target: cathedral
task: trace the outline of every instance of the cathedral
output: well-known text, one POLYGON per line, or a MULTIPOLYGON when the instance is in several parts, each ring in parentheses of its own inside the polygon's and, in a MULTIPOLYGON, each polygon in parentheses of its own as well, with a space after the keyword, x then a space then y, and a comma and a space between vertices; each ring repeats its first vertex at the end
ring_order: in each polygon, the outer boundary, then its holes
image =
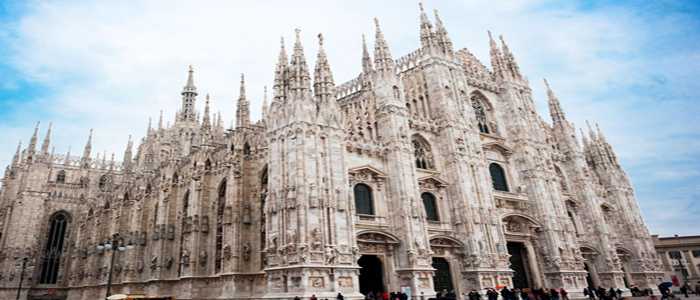
POLYGON ((46 299, 104 300, 106 294, 136 294, 187 299, 249 299, 334 298, 339 293, 352 300, 370 292, 403 291, 415 300, 433 298, 437 291, 453 290, 461 300, 468 291, 502 287, 531 288, 565 288, 572 298, 583 298, 584 287, 654 289, 663 275, 654 246, 641 214, 629 179, 602 131, 596 125, 578 134, 546 80, 550 121, 537 114, 530 84, 503 38, 494 39, 489 32, 490 68, 464 47, 456 51, 437 10, 431 19, 420 6, 419 48, 395 59, 377 20, 372 52, 362 39, 361 71, 354 79, 336 85, 321 34, 314 68, 308 65, 298 31, 291 50, 282 41, 274 74, 271 99, 263 99, 261 120, 253 121, 242 75, 233 126, 225 128, 222 115, 210 111, 210 97, 198 94, 193 68, 189 69, 174 122, 163 125, 163 114, 140 141, 128 141, 121 160, 94 153, 92 130, 81 153, 56 154, 51 145, 51 126, 41 134, 38 125, 28 143, 20 145, 4 174, 0 194, 0 299, 46 299))

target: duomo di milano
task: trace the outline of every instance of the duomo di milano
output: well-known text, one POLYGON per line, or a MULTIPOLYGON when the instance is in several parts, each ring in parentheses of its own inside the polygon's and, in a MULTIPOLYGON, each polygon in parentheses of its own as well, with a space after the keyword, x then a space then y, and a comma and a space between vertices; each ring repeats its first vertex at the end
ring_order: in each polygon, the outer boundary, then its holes
POLYGON ((37 129, 25 147, 20 146, 4 174, 0 200, 0 299, 15 299, 23 262, 27 258, 22 293, 32 299, 103 299, 113 256, 112 292, 170 296, 180 299, 244 299, 309 297, 332 298, 339 292, 354 299, 369 291, 407 291, 416 299, 433 297, 436 290, 453 289, 459 294, 495 286, 534 287, 564 287, 576 298, 586 286, 654 288, 661 276, 658 258, 640 213, 630 181, 601 130, 590 129, 578 139, 554 92, 547 86, 551 124, 536 113, 530 86, 505 42, 490 40, 490 69, 466 49, 456 50, 438 14, 431 20, 420 7, 420 49, 395 59, 377 21, 373 56, 364 42, 360 74, 348 82, 336 86, 320 35, 315 68, 308 66, 298 32, 289 56, 283 42, 275 70, 272 103, 263 102, 263 119, 252 122, 242 77, 234 127, 224 129, 222 116, 210 113, 209 98, 198 94, 192 68, 181 92, 181 105, 172 125, 155 124, 137 146, 129 141, 121 162, 92 152, 92 131, 81 155, 53 153, 50 126, 42 142, 37 129), (97 249, 113 239, 122 244, 125 251, 97 249))

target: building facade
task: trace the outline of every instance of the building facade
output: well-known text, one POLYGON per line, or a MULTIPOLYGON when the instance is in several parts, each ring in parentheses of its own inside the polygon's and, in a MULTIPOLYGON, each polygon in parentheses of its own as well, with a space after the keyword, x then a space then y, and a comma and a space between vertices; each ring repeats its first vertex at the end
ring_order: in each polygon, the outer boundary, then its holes
POLYGON ((686 282, 694 291, 696 286, 700 286, 700 236, 684 236, 662 237, 654 235, 652 237, 654 241, 657 253, 662 261, 665 282, 673 282, 675 291, 686 282))
POLYGON ((329 298, 340 292, 352 299, 370 291, 406 291, 415 299, 434 296, 436 290, 455 290, 458 294, 498 286, 566 288, 576 298, 586 285, 623 288, 633 285, 653 288, 662 276, 659 260, 639 210, 630 182, 600 128, 582 134, 580 142, 553 91, 547 86, 551 123, 537 115, 530 86, 502 37, 499 44, 490 36, 490 69, 466 49, 456 50, 437 11, 432 21, 420 7, 420 48, 402 57, 394 58, 377 20, 373 56, 364 40, 360 74, 356 78, 336 86, 320 35, 315 68, 308 67, 298 32, 289 56, 282 40, 270 104, 264 99, 262 119, 253 123, 242 77, 234 127, 225 130, 222 115, 210 113, 209 96, 200 99, 191 67, 173 125, 151 125, 137 146, 130 139, 121 161, 92 152, 92 131, 81 155, 57 154, 51 150, 51 127, 40 144, 38 126, 25 148, 20 145, 2 180, 0 211, 0 299, 15 297, 21 275, 28 299, 100 299, 111 276, 113 292, 168 295, 183 299, 291 298, 295 296, 329 298), (125 247, 105 247, 112 240, 125 247), (202 114, 195 107, 204 99, 202 114))

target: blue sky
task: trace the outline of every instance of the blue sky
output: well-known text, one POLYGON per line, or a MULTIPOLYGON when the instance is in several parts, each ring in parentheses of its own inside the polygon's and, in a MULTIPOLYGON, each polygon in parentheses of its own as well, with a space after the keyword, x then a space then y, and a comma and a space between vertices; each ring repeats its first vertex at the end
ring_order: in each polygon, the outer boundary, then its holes
MULTIPOLYGON (((418 47, 418 4, 403 0, 377 1, 302 1, 258 1, 246 3, 239 1, 0 1, 0 133, 0 165, 8 164, 19 139, 27 143, 36 120, 42 122, 42 133, 48 122, 53 122, 56 152, 80 153, 90 128, 95 128, 95 152, 120 155, 130 133, 139 139, 144 135, 149 117, 157 118, 161 108, 168 122, 179 105, 179 91, 184 83, 187 65, 195 65, 197 86, 202 94, 211 93, 214 108, 221 111, 227 124, 231 123, 239 73, 245 73, 254 116, 258 116, 264 86, 271 84, 280 35, 291 41, 294 28, 301 28, 308 60, 313 61, 316 49, 315 35, 323 31, 331 64, 338 82, 350 79, 360 71, 361 34, 373 35, 372 17, 378 16, 396 58, 418 47)), ((457 49, 467 47, 488 65, 487 30, 504 35, 532 86, 540 114, 548 116, 541 78, 548 78, 570 119, 580 127, 586 119, 599 123, 617 152, 635 187, 640 206, 652 234, 700 234, 700 123, 698 99, 700 95, 700 1, 490 1, 472 0, 468 1, 425 1, 426 9, 438 8, 457 49)))

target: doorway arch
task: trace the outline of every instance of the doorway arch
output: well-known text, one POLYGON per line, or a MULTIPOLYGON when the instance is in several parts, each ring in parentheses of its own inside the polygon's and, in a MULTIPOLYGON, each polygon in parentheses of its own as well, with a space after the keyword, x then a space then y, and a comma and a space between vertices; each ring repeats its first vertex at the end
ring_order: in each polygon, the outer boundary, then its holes
POLYGON ((358 265, 360 266, 360 276, 359 274, 360 292, 366 296, 369 292, 376 293, 385 291, 384 278, 384 268, 381 260, 375 255, 362 255, 358 261, 358 265))

